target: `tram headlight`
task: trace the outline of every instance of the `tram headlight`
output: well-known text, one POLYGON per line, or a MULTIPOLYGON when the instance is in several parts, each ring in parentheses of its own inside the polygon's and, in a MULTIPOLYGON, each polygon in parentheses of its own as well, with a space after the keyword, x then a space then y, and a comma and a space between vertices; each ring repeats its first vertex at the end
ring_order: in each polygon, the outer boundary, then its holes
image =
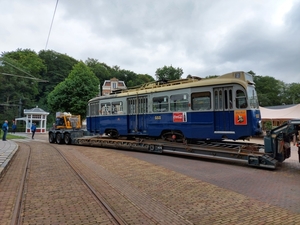
POLYGON ((258 122, 258 128, 262 128, 262 123, 260 119, 258 122))

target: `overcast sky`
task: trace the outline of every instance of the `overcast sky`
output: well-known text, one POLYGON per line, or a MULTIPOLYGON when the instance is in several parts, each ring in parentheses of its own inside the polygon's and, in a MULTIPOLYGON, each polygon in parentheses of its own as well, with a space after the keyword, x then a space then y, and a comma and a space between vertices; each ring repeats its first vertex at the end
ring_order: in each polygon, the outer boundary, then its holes
POLYGON ((0 52, 15 51, 19 48, 33 50, 37 53, 44 48, 68 55, 78 60, 84 61, 89 58, 93 58, 110 66, 118 65, 122 69, 129 70, 141 74, 148 74, 155 77, 155 71, 165 65, 182 68, 184 72, 182 79, 189 74, 202 77, 210 75, 219 75, 238 70, 247 71, 252 70, 258 75, 273 77, 286 83, 300 82, 300 0, 80 0, 59 0, 56 11, 48 43, 47 40, 57 0, 1 0, 0 27, 0 52))

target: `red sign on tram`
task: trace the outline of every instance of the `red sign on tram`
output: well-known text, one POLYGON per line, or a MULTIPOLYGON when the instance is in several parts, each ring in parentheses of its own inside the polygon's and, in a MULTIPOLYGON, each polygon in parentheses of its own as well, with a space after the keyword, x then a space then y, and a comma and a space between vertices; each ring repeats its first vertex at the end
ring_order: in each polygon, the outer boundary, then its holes
POLYGON ((174 112, 173 115, 173 122, 187 122, 186 112, 174 112))
POLYGON ((237 125, 247 125, 247 111, 245 110, 235 110, 234 113, 234 124, 237 125))

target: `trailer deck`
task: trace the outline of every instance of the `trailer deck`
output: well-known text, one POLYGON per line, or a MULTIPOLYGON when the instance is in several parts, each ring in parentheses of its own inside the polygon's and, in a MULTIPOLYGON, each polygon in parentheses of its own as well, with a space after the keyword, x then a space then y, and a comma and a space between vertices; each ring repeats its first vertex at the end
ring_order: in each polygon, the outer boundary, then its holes
POLYGON ((261 152, 262 145, 237 143, 233 142, 199 142, 196 144, 186 144, 174 142, 170 142, 161 140, 144 140, 140 139, 136 140, 123 140, 100 137, 86 136, 87 137, 75 138, 73 144, 78 145, 110 148, 128 150, 133 150, 147 152, 166 154, 170 154, 212 159, 236 161, 245 163, 251 166, 275 169, 278 163, 279 162, 268 154, 261 152))

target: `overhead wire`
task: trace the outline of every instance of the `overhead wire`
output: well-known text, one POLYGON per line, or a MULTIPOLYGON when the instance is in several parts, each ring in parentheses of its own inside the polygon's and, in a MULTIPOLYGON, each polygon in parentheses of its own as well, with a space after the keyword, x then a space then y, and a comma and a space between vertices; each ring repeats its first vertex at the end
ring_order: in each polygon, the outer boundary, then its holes
POLYGON ((29 77, 20 75, 13 74, 5 73, 0 72, 1 75, 10 76, 18 77, 23 78, 34 80, 38 82, 47 82, 49 81, 45 80, 33 77, 29 77))
POLYGON ((59 0, 57 0, 55 8, 52 19, 51 23, 50 28, 47 39, 45 49, 46 51, 48 44, 49 40, 52 28, 54 19, 55 17, 57 7, 59 0))

